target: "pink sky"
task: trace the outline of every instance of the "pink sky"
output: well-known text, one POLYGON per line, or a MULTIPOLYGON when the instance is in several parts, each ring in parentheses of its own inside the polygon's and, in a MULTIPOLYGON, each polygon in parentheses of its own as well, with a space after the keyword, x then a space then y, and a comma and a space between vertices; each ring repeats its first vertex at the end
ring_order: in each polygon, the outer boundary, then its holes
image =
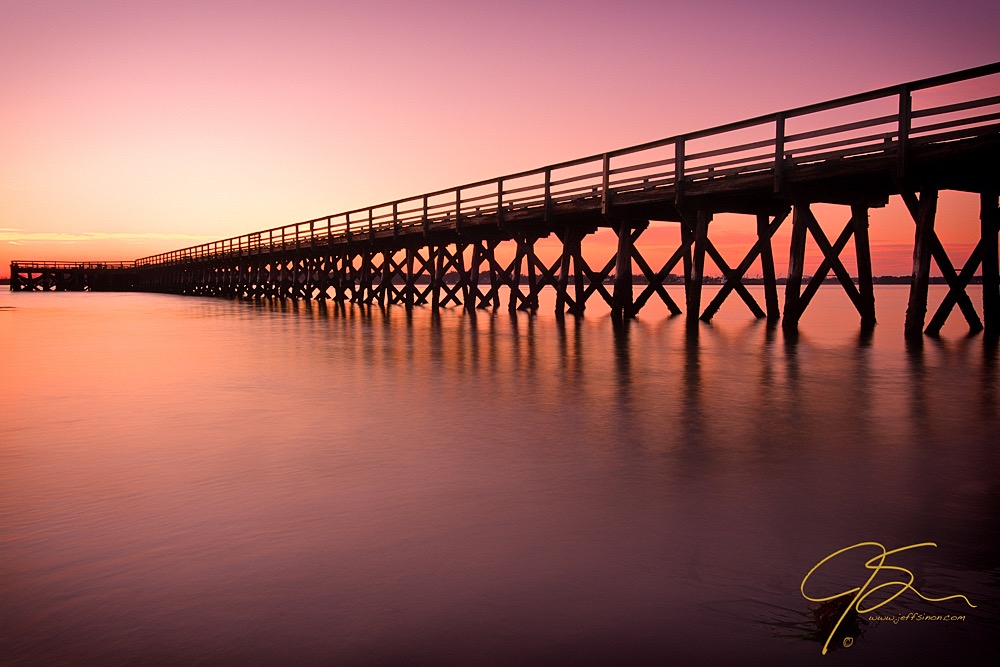
MULTIPOLYGON (((834 2, 527 2, 489 3, 339 2, 0 0, 0 275, 6 275, 10 259, 129 259, 561 161, 830 98, 1000 60, 1000 2, 853 1, 834 2)), ((871 215, 876 274, 909 273, 912 224, 897 202, 871 215)), ((942 202, 938 231, 961 263, 978 227, 976 198, 948 196, 942 202)), ((712 238, 734 265, 750 243, 739 224, 719 219, 712 238)), ((828 235, 835 236, 848 214, 829 211, 828 235)), ((775 244, 782 272, 787 228, 775 244)), ((655 257, 658 237, 644 239, 655 257)))

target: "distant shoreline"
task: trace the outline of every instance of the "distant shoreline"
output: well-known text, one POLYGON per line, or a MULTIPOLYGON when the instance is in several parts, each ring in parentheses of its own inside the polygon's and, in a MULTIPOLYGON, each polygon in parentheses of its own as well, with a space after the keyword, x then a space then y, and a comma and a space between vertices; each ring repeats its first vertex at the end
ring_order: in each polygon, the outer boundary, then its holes
MULTIPOLYGON (((909 285, 911 281, 911 276, 875 276, 872 284, 879 285, 909 285)), ((721 276, 705 276, 703 282, 707 285, 720 285, 725 283, 725 278, 721 276)), ((744 277, 742 281, 744 285, 764 285, 763 278, 752 277, 744 277)), ((637 285, 648 284, 646 277, 641 275, 633 275, 633 284, 637 285)), ((457 274, 450 272, 444 278, 445 283, 454 284, 457 280, 457 274)), ((947 284, 945 277, 930 277, 929 284, 947 284)), ((676 278, 673 282, 668 278, 665 284, 683 285, 682 276, 672 276, 676 278)), ((969 283, 973 285, 982 285, 982 276, 974 276, 969 283)), ((10 286, 10 278, 0 278, 0 286, 10 286)), ((828 277, 824 280, 824 284, 837 283, 837 277, 828 277)), ((782 277, 776 279, 776 284, 781 285, 786 284, 786 279, 782 277)), ((489 284, 488 276, 482 276, 479 284, 489 284)), ((428 284, 428 279, 423 278, 416 280, 417 284, 428 284)), ((610 276, 604 283, 611 284, 615 280, 610 276)), ((811 276, 804 276, 803 281, 807 283, 811 276)), ((858 283, 857 277, 852 277, 853 282, 858 283)), ((568 283, 573 284, 572 276, 568 283)))

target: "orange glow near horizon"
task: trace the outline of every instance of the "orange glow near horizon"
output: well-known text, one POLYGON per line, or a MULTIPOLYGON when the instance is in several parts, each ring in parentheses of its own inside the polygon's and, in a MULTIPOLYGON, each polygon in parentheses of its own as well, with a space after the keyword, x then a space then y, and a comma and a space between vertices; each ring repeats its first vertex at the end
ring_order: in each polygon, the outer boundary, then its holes
MULTIPOLYGON (((945 9, 911 2, 846 2, 825 8, 771 0, 763 7, 710 1, 693 7, 671 2, 514 2, 488 7, 448 1, 428 7, 387 0, 358 5, 310 0, 200 3, 186 0, 114 4, 88 0, 0 4, 0 85, 5 92, 0 139, 0 275, 6 275, 11 259, 127 260, 566 160, 996 60, 994 29, 1000 14, 996 4, 975 2, 945 9)), ((871 215, 875 274, 909 274, 913 224, 896 200, 871 215)), ((965 255, 978 234, 978 202, 971 196, 944 193, 937 228, 946 246, 965 255)), ((752 243, 753 220, 719 216, 713 224, 713 242, 735 266, 752 243)), ((676 232, 653 227, 639 241, 654 270, 663 263, 676 232)), ((788 224, 774 239, 778 273, 785 272, 788 224)), ((832 238, 847 220, 843 211, 817 215, 832 238)), ((614 249, 597 237, 592 242, 594 258, 614 249)))

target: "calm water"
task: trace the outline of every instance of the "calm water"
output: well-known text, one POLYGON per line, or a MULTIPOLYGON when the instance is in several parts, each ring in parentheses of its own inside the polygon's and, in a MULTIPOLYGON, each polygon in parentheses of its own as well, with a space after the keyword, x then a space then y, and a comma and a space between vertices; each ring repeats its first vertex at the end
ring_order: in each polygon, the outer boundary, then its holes
MULTIPOLYGON (((868 338, 842 291, 824 286, 807 312, 797 342, 752 320, 735 296, 713 324, 687 337, 683 320, 652 309, 622 331, 594 307, 583 320, 556 321, 549 301, 538 316, 390 310, 127 294, 0 294, 0 567, 0 664, 256 662, 314 664, 682 662, 686 664, 895 664, 908 659, 983 658, 1000 648, 1000 465, 998 352, 953 318, 942 339, 908 351, 901 340, 906 287, 877 287, 880 324, 868 338), (928 602, 907 591, 879 613, 962 614, 965 621, 860 622, 848 636, 854 645, 820 656, 823 640, 799 585, 810 568, 830 553, 865 540, 897 547, 928 541, 939 544, 897 555, 926 597, 966 594, 976 609, 959 600, 928 602)), ((865 561, 876 552, 854 550, 863 557, 831 564, 817 584, 829 596, 866 583, 865 561)))

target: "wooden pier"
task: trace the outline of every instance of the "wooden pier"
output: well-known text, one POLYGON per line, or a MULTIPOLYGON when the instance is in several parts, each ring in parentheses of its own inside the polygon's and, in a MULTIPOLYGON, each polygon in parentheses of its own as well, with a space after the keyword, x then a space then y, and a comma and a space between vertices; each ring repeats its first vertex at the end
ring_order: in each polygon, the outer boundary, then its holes
POLYGON ((135 262, 71 262, 14 260, 11 264, 11 291, 134 291, 137 287, 135 262))
MULTIPOLYGON (((674 315, 684 313, 691 326, 711 319, 725 300, 736 294, 754 315, 794 329, 823 281, 832 273, 854 304, 864 327, 876 323, 868 213, 899 195, 914 221, 913 271, 904 333, 909 337, 938 333, 956 304, 972 330, 1000 334, 1000 288, 998 284, 998 196, 1000 184, 1000 62, 995 64, 881 89, 566 162, 147 257, 117 267, 126 289, 208 296, 335 300, 364 304, 536 310, 541 289, 555 290, 557 312, 580 315, 593 296, 605 300, 616 319, 632 318, 652 299, 659 298, 674 315), (971 258, 957 270, 935 231, 938 193, 946 189, 975 193, 980 197, 980 237, 971 258), (730 266, 712 242, 711 221, 720 213, 745 215, 757 238, 738 265, 730 266), (661 267, 650 265, 636 243, 654 220, 679 225, 681 242, 661 267), (781 225, 791 225, 790 259, 781 303, 771 240, 781 225), (598 229, 614 230, 618 248, 604 263, 585 260, 582 245, 598 229), (933 259, 951 289, 927 320, 927 291, 933 259), (835 222, 842 231, 830 238, 817 218, 815 204, 842 204, 850 214, 835 222), (706 258, 715 264, 726 280, 709 304, 701 303, 706 258), (743 282, 748 270, 758 258, 764 283, 764 304, 759 303, 743 282), (554 236, 562 248, 554 264, 545 264, 536 253, 536 242, 554 236), (983 292, 982 318, 967 293, 969 283, 981 267, 983 292), (675 269, 682 277, 686 295, 681 305, 664 289, 675 269), (807 282, 805 254, 810 238, 824 257, 807 282), (840 256, 851 243, 858 261, 854 279, 840 256), (633 274, 646 277, 641 291, 634 289, 633 274)), ((45 273, 41 262, 17 261, 11 266, 12 290, 89 283, 51 277, 73 273, 64 266, 45 273)))

